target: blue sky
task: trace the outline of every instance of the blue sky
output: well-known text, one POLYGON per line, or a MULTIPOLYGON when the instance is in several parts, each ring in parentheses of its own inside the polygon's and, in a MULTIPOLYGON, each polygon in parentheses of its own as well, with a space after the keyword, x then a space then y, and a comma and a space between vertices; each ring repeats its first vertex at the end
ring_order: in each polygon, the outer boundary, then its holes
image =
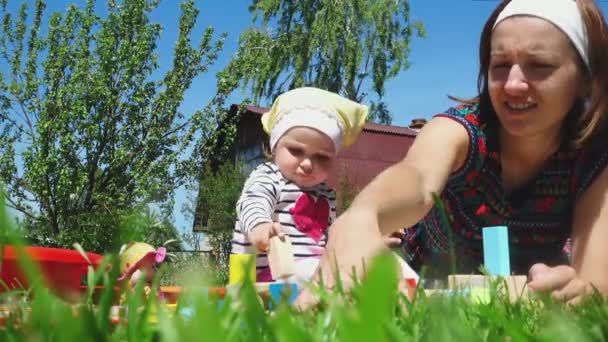
MULTIPOLYGON (((393 116, 393 124, 405 126, 414 118, 419 117, 429 118, 434 114, 449 107, 452 103, 447 97, 448 94, 463 97, 474 96, 476 87, 478 42, 480 32, 485 21, 498 2, 490 0, 411 0, 411 17, 424 23, 428 35, 425 39, 416 38, 412 41, 410 58, 411 68, 403 72, 395 78, 387 82, 385 100, 393 116)), ((248 11, 250 0, 196 0, 196 5, 201 11, 195 31, 198 35, 208 26, 214 27, 217 32, 227 32, 228 36, 224 49, 220 54, 219 59, 209 72, 196 79, 187 93, 181 109, 186 114, 205 106, 215 92, 215 73, 226 65, 230 57, 236 50, 239 34, 250 25, 252 16, 248 11)), ((160 61, 161 69, 170 67, 173 45, 177 36, 176 30, 180 11, 178 0, 162 0, 160 6, 153 12, 151 20, 162 24, 164 28, 159 46, 160 61)), ((180 209, 183 203, 188 202, 188 192, 180 188, 176 200, 175 223, 182 230, 190 230, 192 221, 183 215, 180 209)), ((84 4, 85 0, 47 0, 48 4, 47 11, 63 11, 69 3, 84 4)), ((98 0, 99 13, 103 13, 106 0, 98 0)), ((608 13, 608 1, 599 2, 604 13, 608 13)), ((11 9, 22 1, 9 0, 11 9)), ((236 93, 233 100, 237 102, 241 95, 236 93)), ((195 36, 193 40, 197 42, 199 38, 195 36)), ((26 1, 33 5, 34 0, 26 1)))

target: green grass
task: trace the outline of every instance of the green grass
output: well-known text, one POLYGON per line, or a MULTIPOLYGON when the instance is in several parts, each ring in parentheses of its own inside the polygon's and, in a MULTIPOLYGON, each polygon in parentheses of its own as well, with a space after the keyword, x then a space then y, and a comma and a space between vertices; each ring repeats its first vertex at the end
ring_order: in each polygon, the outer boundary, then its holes
MULTIPOLYGON (((21 262, 32 284, 31 290, 0 293, 0 302, 12 308, 10 317, 0 332, 0 341, 374 341, 602 341, 608 339, 608 304, 598 295, 575 307, 555 303, 546 298, 512 303, 506 298, 495 292, 488 303, 475 303, 460 295, 428 297, 419 289, 417 298, 411 303, 397 293, 392 258, 380 257, 371 264, 366 281, 357 285, 351 294, 319 292, 322 301, 318 308, 305 312, 297 312, 290 306, 282 304, 272 314, 262 307, 251 284, 244 284, 237 297, 228 297, 222 306, 215 298, 207 298, 203 293, 204 279, 194 279, 174 311, 166 310, 154 300, 146 301, 141 300, 142 286, 137 287, 134 294, 127 297, 125 322, 118 324, 111 322, 110 315, 113 293, 109 289, 115 285, 116 272, 104 272, 107 265, 115 264, 116 258, 110 255, 105 259, 107 264, 95 271, 91 269, 88 276, 90 288, 79 305, 68 304, 47 290, 43 285, 35 264, 22 252, 21 262), (102 284, 106 289, 99 300, 94 300, 94 284, 102 284)), ((2 227, 2 244, 22 245, 19 236, 11 229, 3 208, 0 208, 0 223, 2 227)))

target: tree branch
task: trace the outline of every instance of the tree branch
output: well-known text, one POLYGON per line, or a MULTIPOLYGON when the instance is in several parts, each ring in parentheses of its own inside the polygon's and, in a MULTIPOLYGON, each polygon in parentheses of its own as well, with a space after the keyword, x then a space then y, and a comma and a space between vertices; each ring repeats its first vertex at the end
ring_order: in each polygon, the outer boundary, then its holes
POLYGON ((27 216, 28 217, 36 221, 40 222, 41 220, 33 214, 26 208, 13 201, 11 197, 9 196, 5 196, 6 201, 8 202, 7 205, 12 208, 21 212, 27 216))

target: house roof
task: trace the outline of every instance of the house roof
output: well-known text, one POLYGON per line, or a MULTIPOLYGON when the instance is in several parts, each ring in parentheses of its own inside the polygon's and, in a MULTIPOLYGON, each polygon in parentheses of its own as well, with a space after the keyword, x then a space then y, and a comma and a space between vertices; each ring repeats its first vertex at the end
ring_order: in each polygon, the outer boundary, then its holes
MULTIPOLYGON (((333 171, 328 180, 329 184, 335 188, 339 188, 340 179, 345 176, 351 185, 358 189, 364 187, 380 172, 404 158, 415 137, 417 132, 406 127, 379 124, 375 123, 367 123, 357 141, 352 145, 340 151, 333 171)), ((246 113, 261 115, 269 109, 265 108, 245 105, 246 113)), ((237 105, 233 105, 232 110, 236 110, 237 105)))
MULTIPOLYGON (((364 131, 381 133, 386 134, 391 134, 407 136, 415 137, 417 132, 407 127, 380 124, 369 122, 364 126, 364 131)), ((269 108, 259 107, 250 105, 246 105, 245 108, 247 112, 261 115, 270 109, 269 108)), ((237 105, 232 105, 231 109, 235 109, 237 105)))

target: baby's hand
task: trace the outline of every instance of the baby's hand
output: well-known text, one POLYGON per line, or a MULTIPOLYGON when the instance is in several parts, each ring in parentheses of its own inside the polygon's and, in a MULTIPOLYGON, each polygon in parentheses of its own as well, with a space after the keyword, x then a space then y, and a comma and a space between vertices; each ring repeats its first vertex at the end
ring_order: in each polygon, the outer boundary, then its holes
POLYGON ((276 235, 283 240, 285 235, 285 234, 282 230, 281 225, 277 222, 269 222, 267 223, 263 223, 254 227, 250 232, 248 236, 250 242, 256 247, 259 252, 267 252, 269 247, 269 242, 270 238, 276 235))
POLYGON ((406 232, 402 229, 396 232, 389 235, 383 237, 385 245, 390 248, 397 247, 401 245, 405 233, 406 232))

